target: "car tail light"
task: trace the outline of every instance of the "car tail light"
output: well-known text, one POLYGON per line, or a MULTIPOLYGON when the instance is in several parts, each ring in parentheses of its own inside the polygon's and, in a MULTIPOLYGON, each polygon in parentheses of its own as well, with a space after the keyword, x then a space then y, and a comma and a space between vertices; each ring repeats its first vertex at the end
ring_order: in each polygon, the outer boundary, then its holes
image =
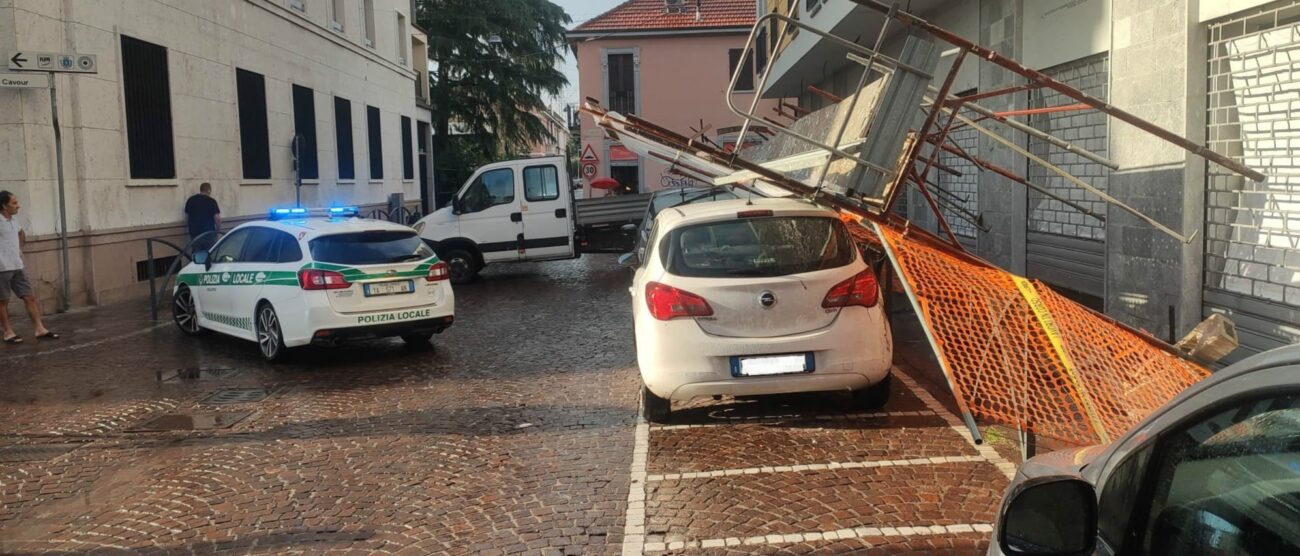
POLYGON ((351 285, 341 273, 335 271, 325 270, 316 270, 301 270, 298 274, 300 286, 303 290, 321 290, 346 289, 351 285))
POLYGON ((713 310, 705 299, 694 294, 657 282, 649 282, 646 287, 646 302, 651 313, 657 320, 668 320, 684 317, 703 317, 713 315, 713 310))
POLYGON ((449 280, 450 276, 450 272, 448 263, 440 261, 431 266, 425 279, 429 282, 433 282, 449 280))
POLYGON ((872 307, 877 304, 879 295, 878 285, 871 267, 852 277, 835 285, 827 294, 822 303, 822 308, 832 308, 854 306, 872 307))

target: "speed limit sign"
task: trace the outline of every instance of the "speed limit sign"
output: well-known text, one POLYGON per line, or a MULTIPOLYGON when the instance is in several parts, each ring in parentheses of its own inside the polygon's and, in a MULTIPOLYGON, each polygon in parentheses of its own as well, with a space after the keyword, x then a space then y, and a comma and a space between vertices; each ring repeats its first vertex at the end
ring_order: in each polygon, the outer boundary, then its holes
POLYGON ((584 163, 581 170, 583 176, 587 178, 591 178, 595 176, 597 172, 596 164, 591 163, 584 163))

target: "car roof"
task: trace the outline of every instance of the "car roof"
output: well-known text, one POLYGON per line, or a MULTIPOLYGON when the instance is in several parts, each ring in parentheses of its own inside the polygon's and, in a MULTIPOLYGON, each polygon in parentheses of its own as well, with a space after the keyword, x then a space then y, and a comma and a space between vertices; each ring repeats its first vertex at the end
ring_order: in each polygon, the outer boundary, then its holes
POLYGON ((834 211, 803 199, 787 198, 767 198, 755 196, 751 199, 747 198, 714 201, 677 206, 662 210, 657 217, 658 221, 667 229, 690 223, 729 218, 734 218, 737 213, 750 210, 772 210, 775 215, 809 215, 836 216, 834 211))
POLYGON ((236 229, 248 227, 263 227, 283 231, 295 236, 305 232, 307 237, 314 237, 333 234, 372 231, 414 231, 407 226, 383 220, 352 217, 320 217, 292 218, 273 220, 262 220, 250 222, 240 225, 236 229))

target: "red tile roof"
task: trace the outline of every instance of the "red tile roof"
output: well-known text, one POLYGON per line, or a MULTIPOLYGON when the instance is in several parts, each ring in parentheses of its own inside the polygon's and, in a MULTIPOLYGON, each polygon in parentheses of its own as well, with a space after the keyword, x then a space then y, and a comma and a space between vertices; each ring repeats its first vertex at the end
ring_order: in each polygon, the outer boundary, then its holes
POLYGON ((610 31, 663 31, 750 27, 756 21, 756 3, 752 0, 681 0, 681 13, 665 13, 665 0, 628 0, 614 8, 575 27, 571 32, 610 31), (697 18, 696 8, 697 1, 699 9, 697 18))

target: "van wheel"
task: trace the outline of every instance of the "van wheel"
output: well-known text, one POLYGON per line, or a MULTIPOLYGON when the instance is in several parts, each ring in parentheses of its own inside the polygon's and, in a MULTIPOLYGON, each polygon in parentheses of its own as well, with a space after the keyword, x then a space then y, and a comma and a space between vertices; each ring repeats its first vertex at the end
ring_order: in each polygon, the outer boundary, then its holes
POLYGON ((196 336, 203 334, 205 330, 199 324, 197 308, 191 291, 187 286, 182 286, 175 293, 173 299, 173 319, 177 326, 187 335, 196 336))
POLYGON ((264 302, 258 307, 255 329, 259 350, 264 360, 274 363, 284 361, 287 350, 284 341, 281 327, 276 312, 270 304, 264 302))
POLYGON ((641 412, 643 417, 650 422, 659 423, 666 423, 669 419, 671 412, 671 404, 670 400, 659 397, 642 384, 641 389, 642 398, 641 403, 641 412))
POLYGON ((462 249, 454 249, 446 252, 442 259, 448 263, 450 275, 450 281, 455 285, 462 285, 468 283, 474 279, 480 269, 476 257, 471 253, 462 249))
POLYGON ((890 396, 892 387, 892 373, 886 375, 881 381, 865 389, 857 390, 852 392, 853 402, 854 406, 858 408, 873 411, 881 409, 887 402, 890 396))

